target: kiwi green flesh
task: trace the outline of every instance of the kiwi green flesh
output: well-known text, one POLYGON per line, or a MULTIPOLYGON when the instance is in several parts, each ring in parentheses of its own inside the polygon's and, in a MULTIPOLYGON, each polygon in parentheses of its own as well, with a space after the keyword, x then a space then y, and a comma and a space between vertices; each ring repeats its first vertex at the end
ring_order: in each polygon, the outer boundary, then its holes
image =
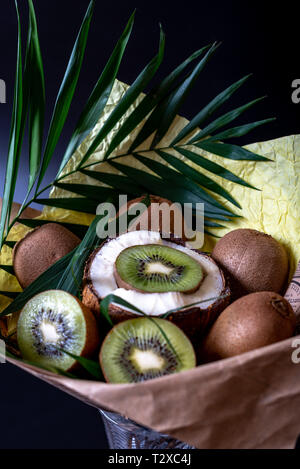
POLYGON ((17 335, 18 343, 22 356, 24 359, 49 368, 56 367, 66 371, 73 367, 76 361, 60 349, 62 349, 75 355, 80 356, 85 346, 86 338, 86 325, 84 316, 80 305, 73 296, 65 292, 52 290, 37 295, 28 302, 23 309, 18 320, 17 335))
POLYGON ((107 336, 102 345, 100 353, 100 364, 106 381, 113 383, 130 383, 139 382, 167 375, 192 368, 196 366, 195 352, 191 343, 184 333, 176 326, 168 321, 161 319, 150 320, 149 318, 139 318, 128 320, 120 323, 113 328, 107 336), (164 335, 166 335, 172 346, 171 348, 164 335))
POLYGON ((123 250, 116 259, 114 272, 116 280, 119 287, 150 293, 178 292, 189 293, 196 291, 199 287, 203 279, 204 275, 201 265, 196 260, 185 253, 172 247, 156 244, 141 245, 132 246, 123 250))

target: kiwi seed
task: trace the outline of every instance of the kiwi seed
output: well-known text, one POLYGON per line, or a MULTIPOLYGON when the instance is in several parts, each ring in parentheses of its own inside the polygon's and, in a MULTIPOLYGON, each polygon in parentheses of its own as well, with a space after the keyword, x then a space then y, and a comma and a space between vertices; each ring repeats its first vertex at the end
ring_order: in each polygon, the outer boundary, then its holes
POLYGON ((150 320, 149 318, 139 318, 125 321, 115 326, 106 337, 102 345, 99 358, 101 367, 105 378, 107 382, 116 383, 128 383, 139 382, 163 376, 192 368, 196 366, 196 362, 195 353, 192 344, 182 331, 176 326, 168 321, 161 319, 150 320), (169 339, 168 343, 165 336, 169 339))

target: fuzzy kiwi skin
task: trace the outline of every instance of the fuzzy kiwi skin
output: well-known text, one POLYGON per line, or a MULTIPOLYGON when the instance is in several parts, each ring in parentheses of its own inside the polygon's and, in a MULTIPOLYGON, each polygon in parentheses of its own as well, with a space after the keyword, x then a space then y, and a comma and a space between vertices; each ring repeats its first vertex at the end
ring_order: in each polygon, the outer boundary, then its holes
MULTIPOLYGON (((96 355, 99 350, 100 344, 101 343, 100 336, 99 327, 94 315, 90 309, 81 302, 78 298, 74 297, 81 308, 85 319, 86 325, 86 339, 85 346, 81 353, 80 357, 92 358, 96 355)), ((75 362, 69 370, 70 372, 78 369, 80 366, 78 362, 75 362)))
POLYGON ((233 300, 249 293, 261 291, 273 291, 281 294, 287 280, 289 265, 287 252, 283 246, 271 236, 259 231, 251 229, 238 229, 230 232, 218 241, 212 253, 213 258, 229 277, 231 284, 232 294, 233 300))
POLYGON ((296 325, 296 317, 290 303, 280 295, 274 292, 257 292, 245 296, 235 301, 224 310, 213 325, 201 345, 199 352, 199 358, 202 363, 226 358, 241 354, 291 337, 294 333, 296 325))
POLYGON ((70 231, 61 225, 54 223, 48 223, 31 231, 13 247, 13 265, 16 276, 22 288, 26 288, 29 285, 53 264, 70 252, 80 243, 80 239, 70 231))
MULTIPOLYGON (((172 210, 170 213, 170 226, 167 232, 163 230, 164 227, 162 219, 162 213, 156 210, 153 204, 162 204, 164 203, 170 206, 174 203, 167 199, 154 195, 150 195, 150 204, 147 210, 137 218, 132 226, 128 231, 136 231, 141 229, 150 231, 153 230, 166 233, 167 234, 174 234, 186 241, 187 239, 185 236, 186 231, 185 226, 185 221, 183 215, 180 213, 176 213, 177 217, 180 217, 180 232, 176 234, 176 226, 174 213, 172 210), (152 217, 154 218, 153 228, 152 225, 152 217)), ((146 193, 145 195, 129 201, 126 205, 122 206, 117 214, 117 218, 122 215, 132 207, 136 204, 143 202, 147 196, 146 193)))
MULTIPOLYGON (((204 309, 200 307, 193 307, 170 314, 167 319, 179 327, 190 339, 193 343, 197 342, 207 329, 230 302, 231 292, 227 279, 220 268, 220 272, 223 282, 223 289, 219 296, 225 296, 215 302, 215 303, 204 309)), ((99 298, 90 279, 89 273, 91 265, 98 252, 109 239, 98 248, 90 256, 86 264, 84 273, 83 284, 82 301, 94 314, 98 321, 101 321, 100 307, 99 303, 102 298, 99 298)), ((130 319, 138 318, 142 316, 126 310, 116 304, 110 304, 109 309, 109 314, 111 319, 114 324, 130 319)), ((180 245, 185 246, 185 241, 171 235, 167 240, 180 245)), ((153 318, 164 318, 164 314, 157 316, 153 318)), ((209 258, 208 254, 201 253, 209 258)), ((214 262, 212 258, 210 262, 214 262)))
MULTIPOLYGON (((91 358, 95 356, 99 350, 100 344, 100 336, 98 324, 93 314, 90 309, 86 306, 76 297, 70 294, 78 303, 82 311, 85 320, 86 326, 86 336, 85 345, 80 355, 80 357, 91 358)), ((81 365, 76 361, 66 372, 71 372, 81 370, 81 365)))

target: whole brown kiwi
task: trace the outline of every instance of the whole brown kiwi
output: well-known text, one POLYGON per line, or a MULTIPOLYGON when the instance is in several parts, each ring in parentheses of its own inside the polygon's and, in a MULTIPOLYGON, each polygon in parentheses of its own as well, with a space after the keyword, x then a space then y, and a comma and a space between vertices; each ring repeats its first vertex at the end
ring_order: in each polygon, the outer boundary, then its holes
POLYGON ((237 300, 226 308, 221 314, 215 322, 200 347, 199 357, 201 362, 207 362, 230 357, 280 341, 290 337, 294 334, 296 323, 296 317, 292 308, 288 301, 278 294, 274 292, 257 292, 245 296, 237 300))
POLYGON ((60 224, 54 223, 48 223, 31 231, 14 246, 13 255, 13 265, 16 276, 22 288, 26 288, 30 284, 52 265, 75 248, 80 243, 80 239, 70 231, 60 224))
MULTIPOLYGON (((156 231, 177 236, 184 240, 188 240, 185 235, 187 232, 183 215, 181 209, 174 207, 174 210, 170 210, 170 219, 167 217, 164 218, 161 210, 158 205, 165 204, 170 207, 174 203, 169 200, 155 195, 150 195, 150 204, 146 211, 139 215, 137 217, 131 224, 130 231, 141 230, 147 230, 156 231)), ((117 215, 120 216, 139 203, 143 203, 147 195, 143 195, 143 196, 129 201, 126 205, 122 206, 117 215)))
POLYGON ((230 232, 218 241, 212 253, 213 258, 228 275, 231 281, 233 300, 249 293, 260 291, 272 291, 281 293, 284 286, 287 280, 289 266, 287 253, 284 247, 271 236, 259 231, 251 229, 238 229, 230 232))

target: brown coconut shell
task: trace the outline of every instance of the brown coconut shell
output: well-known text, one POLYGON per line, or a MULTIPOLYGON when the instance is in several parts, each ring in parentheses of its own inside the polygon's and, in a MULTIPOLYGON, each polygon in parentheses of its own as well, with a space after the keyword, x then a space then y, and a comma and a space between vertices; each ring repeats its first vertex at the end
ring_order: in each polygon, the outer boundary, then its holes
POLYGON ((22 288, 25 288, 56 262, 77 247, 81 240, 70 231, 61 225, 56 223, 48 223, 31 231, 13 247, 13 265, 16 276, 22 288))
POLYGON ((231 281, 233 300, 247 294, 260 291, 273 291, 278 293, 282 292, 287 280, 289 268, 288 256, 284 247, 271 236, 259 231, 251 229, 238 229, 230 232, 218 241, 212 253, 212 257, 229 277, 231 281))
POLYGON ((230 357, 274 343, 291 337, 294 333, 296 325, 296 316, 289 302, 280 295, 274 292, 257 292, 245 296, 235 301, 224 310, 215 322, 200 347, 199 357, 202 362, 207 362, 230 357))
MULTIPOLYGON (((223 284, 223 288, 220 294, 221 298, 206 308, 194 307, 183 309, 175 313, 170 314, 167 319, 182 329, 188 337, 192 340, 204 334, 206 329, 215 321, 218 316, 226 307, 230 301, 230 287, 221 269, 219 269, 223 284)), ((105 243, 109 242, 109 238, 98 248, 90 256, 86 264, 84 273, 83 284, 82 301, 95 315, 100 320, 100 307, 99 303, 101 300, 94 288, 89 274, 91 265, 94 259, 105 243)), ((118 305, 110 304, 109 309, 109 314, 111 319, 114 324, 130 319, 133 319, 141 316, 132 312, 125 310, 118 305)), ((171 235, 168 240, 179 245, 185 246, 185 241, 171 235)), ((197 251, 214 263, 216 262, 208 255, 197 251)), ((157 316, 152 316, 163 318, 164 314, 157 316)))

